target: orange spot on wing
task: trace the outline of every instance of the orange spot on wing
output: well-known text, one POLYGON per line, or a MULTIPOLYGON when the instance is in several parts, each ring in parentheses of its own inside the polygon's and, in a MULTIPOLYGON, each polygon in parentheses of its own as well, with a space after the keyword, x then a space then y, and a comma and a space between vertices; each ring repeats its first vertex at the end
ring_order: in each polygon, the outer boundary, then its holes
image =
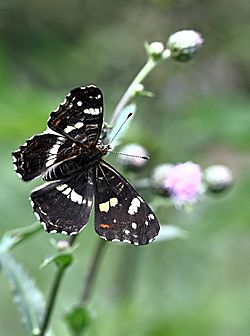
POLYGON ((99 226, 104 229, 106 229, 110 227, 110 225, 108 224, 100 224, 99 226))

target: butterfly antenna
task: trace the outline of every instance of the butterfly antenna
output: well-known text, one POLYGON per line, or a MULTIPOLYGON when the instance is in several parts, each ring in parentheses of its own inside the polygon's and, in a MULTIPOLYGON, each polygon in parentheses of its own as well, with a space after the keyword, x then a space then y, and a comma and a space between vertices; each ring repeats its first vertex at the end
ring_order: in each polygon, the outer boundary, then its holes
POLYGON ((151 158, 147 156, 134 155, 132 154, 123 153, 111 150, 108 150, 109 154, 110 153, 118 154, 130 157, 140 158, 145 160, 149 160, 151 158))
POLYGON ((120 126, 119 128, 111 140, 109 144, 110 145, 116 137, 118 133, 119 133, 121 129, 127 121, 133 114, 134 113, 129 113, 126 118, 120 126))

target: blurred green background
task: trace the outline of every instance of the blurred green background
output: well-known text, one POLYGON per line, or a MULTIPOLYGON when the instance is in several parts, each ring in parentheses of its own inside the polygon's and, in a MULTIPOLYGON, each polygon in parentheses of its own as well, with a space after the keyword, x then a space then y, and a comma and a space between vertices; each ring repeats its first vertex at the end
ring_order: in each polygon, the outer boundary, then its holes
MULTIPOLYGON (((90 305, 95 317, 87 335, 189 336, 245 336, 250 335, 250 273, 249 264, 250 242, 249 234, 250 222, 250 157, 249 153, 250 131, 250 61, 249 34, 250 2, 243 0, 234 1, 160 0, 104 1, 56 0, 50 1, 0 0, 0 154, 0 196, 1 234, 10 229, 31 224, 34 220, 28 197, 31 190, 39 181, 26 184, 19 181, 12 168, 10 153, 31 136, 44 130, 48 114, 60 103, 71 88, 91 83, 98 85, 104 90, 106 121, 110 118, 112 110, 123 92, 145 61, 144 42, 161 41, 165 43, 169 35, 181 29, 194 29, 201 32, 205 39, 204 46, 193 62, 182 64, 171 61, 163 63, 145 81, 146 89, 155 92, 155 98, 138 98, 138 112, 123 142, 138 142, 148 148, 151 158, 145 175, 158 163, 193 161, 198 163, 204 168, 213 164, 226 164, 234 171, 235 187, 223 197, 208 197, 190 215, 174 209, 161 209, 159 216, 161 222, 175 224, 189 232, 189 239, 153 244, 143 248, 110 244, 105 254, 90 305)), ((61 317, 77 302, 83 278, 98 239, 90 223, 79 239, 81 244, 76 253, 76 260, 64 280, 52 322, 56 335, 70 335, 61 317)), ((49 235, 41 231, 35 237, 16 248, 13 253, 47 296, 55 270, 53 264, 42 270, 37 269, 44 258, 53 252, 49 235)), ((1 273, 0 299, 0 334, 5 336, 26 335, 13 302, 6 279, 1 273)))

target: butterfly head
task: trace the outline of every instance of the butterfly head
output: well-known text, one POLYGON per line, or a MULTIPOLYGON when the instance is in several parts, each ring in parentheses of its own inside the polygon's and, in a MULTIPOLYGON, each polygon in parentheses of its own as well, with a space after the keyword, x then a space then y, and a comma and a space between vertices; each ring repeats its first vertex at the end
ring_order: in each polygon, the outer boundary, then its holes
POLYGON ((111 148, 111 146, 109 144, 107 145, 103 143, 100 141, 98 141, 98 143, 96 147, 98 149, 102 156, 106 155, 111 148))

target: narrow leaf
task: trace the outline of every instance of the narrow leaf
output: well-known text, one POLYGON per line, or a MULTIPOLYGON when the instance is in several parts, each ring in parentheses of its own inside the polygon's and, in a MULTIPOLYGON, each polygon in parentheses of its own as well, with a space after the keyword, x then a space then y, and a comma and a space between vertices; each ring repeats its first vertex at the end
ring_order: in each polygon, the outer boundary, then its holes
POLYGON ((179 238, 183 238, 181 239, 187 238, 188 234, 186 231, 181 229, 176 226, 172 225, 161 225, 160 232, 157 238, 154 242, 160 242, 164 241, 179 238))
POLYGON ((21 265, 8 253, 1 252, 0 255, 0 262, 3 272, 6 276, 10 286, 11 292, 12 290, 14 300, 18 308, 21 315, 21 318, 26 328, 30 335, 34 335, 38 334, 39 330, 39 326, 44 312, 45 306, 44 299, 40 291, 36 286, 31 278, 27 274, 23 269, 21 265))
POLYGON ((6 232, 2 239, 0 243, 0 251, 6 252, 22 241, 30 237, 41 230, 42 226, 38 223, 37 224, 36 222, 31 225, 19 228, 9 231, 6 232))

